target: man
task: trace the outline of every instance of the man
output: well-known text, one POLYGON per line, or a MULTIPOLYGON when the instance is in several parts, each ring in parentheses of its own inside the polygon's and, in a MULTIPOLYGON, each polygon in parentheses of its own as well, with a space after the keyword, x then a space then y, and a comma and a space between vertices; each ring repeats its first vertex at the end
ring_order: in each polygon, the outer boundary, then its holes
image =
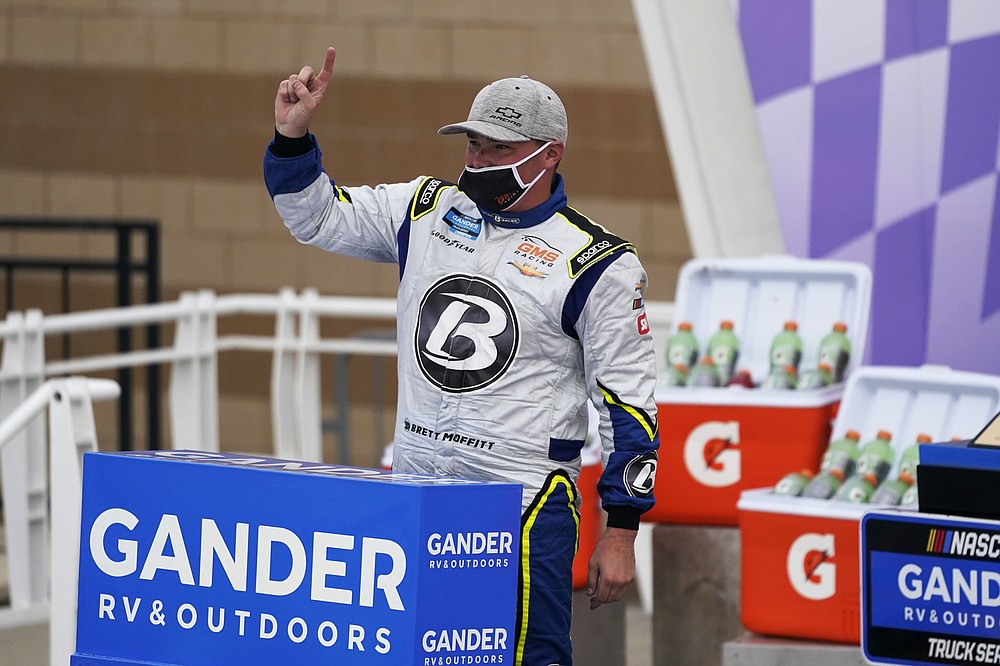
POLYGON ((280 83, 275 101, 275 136, 264 157, 265 183, 285 224, 298 241, 341 254, 399 264, 398 345, 399 398, 393 450, 393 469, 523 484, 520 591, 515 661, 526 665, 571 664, 572 563, 578 539, 577 479, 588 426, 587 398, 598 408, 605 463, 599 490, 608 518, 606 530, 590 560, 587 590, 593 608, 619 600, 635 575, 634 542, 641 514, 651 508, 658 438, 653 397, 654 353, 643 304, 646 276, 632 246, 566 205, 562 176, 555 172, 567 143, 567 120, 561 99, 548 87, 527 77, 497 80, 478 93, 467 121, 442 127, 438 133, 466 135, 465 168, 457 184, 431 177, 373 187, 340 187, 323 172, 319 148, 308 128, 332 76, 336 50, 329 48, 320 73, 307 66, 280 83))

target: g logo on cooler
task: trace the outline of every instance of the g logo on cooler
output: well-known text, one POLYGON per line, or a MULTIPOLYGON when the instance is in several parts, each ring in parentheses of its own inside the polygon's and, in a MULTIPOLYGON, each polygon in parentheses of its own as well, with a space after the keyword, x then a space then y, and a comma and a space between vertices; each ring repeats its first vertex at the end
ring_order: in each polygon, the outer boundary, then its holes
POLYGON ((740 440, 739 422, 735 421, 724 422, 710 421, 699 425, 690 432, 685 442, 683 453, 685 465, 689 473, 697 482, 709 487, 726 487, 737 483, 741 478, 741 454, 737 446, 740 440))
POLYGON ((446 392, 467 392, 485 387, 500 378, 512 363, 519 345, 519 324, 511 301, 499 287, 481 277, 453 275, 441 279, 428 290, 421 301, 415 335, 415 353, 418 366, 423 374, 433 384, 446 392))
POLYGON ((833 534, 806 533, 798 537, 789 548, 786 561, 786 571, 789 582, 795 591, 803 597, 810 600, 823 600, 832 597, 836 591, 836 565, 829 560, 835 555, 833 534))

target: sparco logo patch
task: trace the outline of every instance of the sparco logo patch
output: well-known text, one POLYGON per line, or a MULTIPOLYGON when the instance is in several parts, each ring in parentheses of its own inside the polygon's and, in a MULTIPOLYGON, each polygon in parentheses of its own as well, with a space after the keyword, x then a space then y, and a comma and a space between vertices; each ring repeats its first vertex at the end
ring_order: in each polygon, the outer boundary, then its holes
POLYGON ((442 180, 434 179, 428 182, 420 195, 419 203, 424 206, 428 205, 432 200, 435 193, 442 183, 442 180))
POLYGON ((415 356, 421 372, 432 384, 448 392, 467 392, 485 387, 501 377, 513 361, 519 346, 519 324, 509 297, 494 284, 481 278, 462 275, 452 275, 441 279, 428 290, 421 301, 415 335, 415 356))
POLYGON ((597 254, 611 247, 611 242, 604 240, 587 249, 586 251, 576 257, 575 260, 578 264, 583 265, 597 254))

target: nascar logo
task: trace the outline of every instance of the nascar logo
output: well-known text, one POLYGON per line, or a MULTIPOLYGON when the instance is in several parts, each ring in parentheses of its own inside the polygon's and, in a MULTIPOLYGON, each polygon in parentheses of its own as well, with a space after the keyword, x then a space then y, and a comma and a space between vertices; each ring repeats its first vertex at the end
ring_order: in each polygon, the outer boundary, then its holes
POLYGON ((935 528, 929 530, 926 552, 937 554, 945 554, 974 557, 1000 559, 1000 533, 979 532, 962 530, 944 530, 935 528))

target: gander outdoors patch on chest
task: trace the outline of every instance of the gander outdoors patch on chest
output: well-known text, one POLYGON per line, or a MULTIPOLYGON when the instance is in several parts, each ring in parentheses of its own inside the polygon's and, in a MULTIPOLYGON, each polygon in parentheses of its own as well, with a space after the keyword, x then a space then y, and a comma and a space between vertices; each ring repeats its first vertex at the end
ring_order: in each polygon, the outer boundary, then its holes
POLYGON ((483 221, 464 214, 453 207, 442 217, 447 226, 448 231, 457 236, 466 238, 472 240, 478 239, 482 229, 483 221))

